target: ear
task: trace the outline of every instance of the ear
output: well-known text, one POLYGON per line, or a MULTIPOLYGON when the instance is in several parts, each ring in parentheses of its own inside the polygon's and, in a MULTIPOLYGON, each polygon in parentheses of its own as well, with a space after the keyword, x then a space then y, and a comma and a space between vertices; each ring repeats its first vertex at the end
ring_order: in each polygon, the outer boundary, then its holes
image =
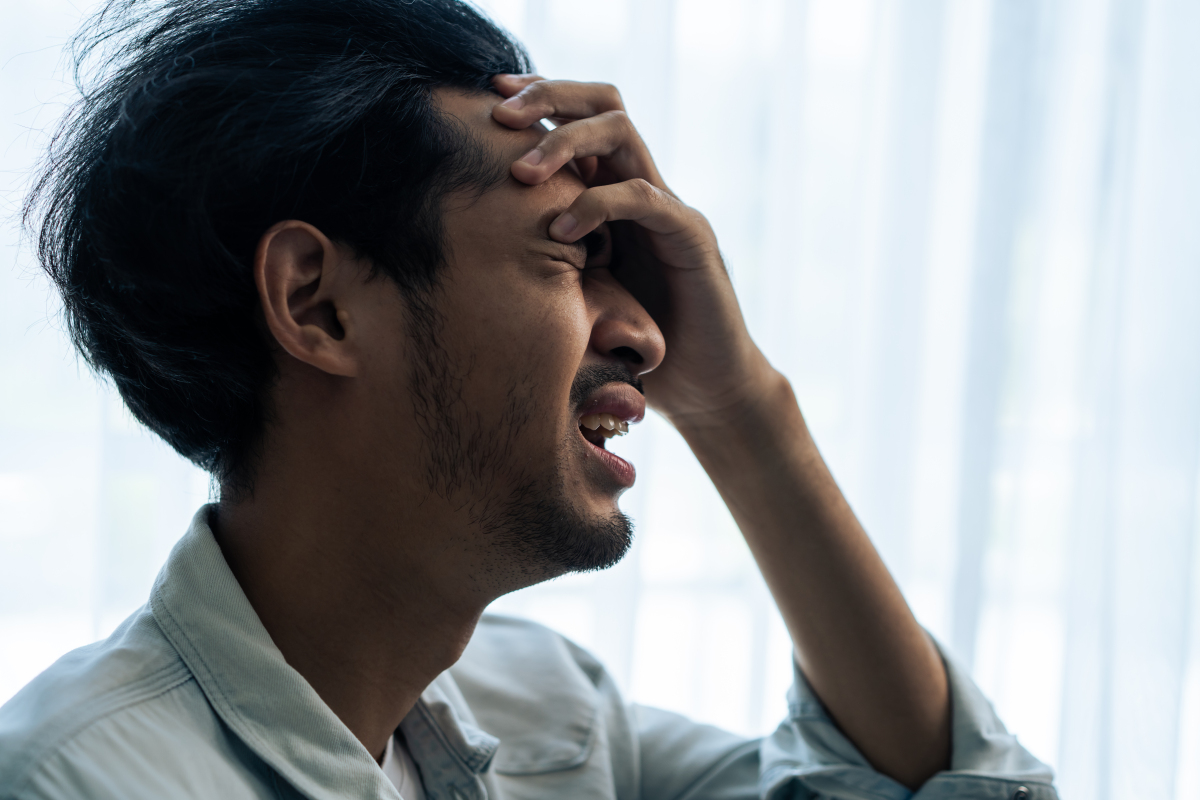
POLYGON ((347 289, 347 281, 358 274, 359 268, 314 226, 301 221, 287 220, 276 224, 266 231, 258 243, 254 264, 254 276, 267 327, 283 349, 296 359, 332 375, 352 377, 357 374, 358 364, 353 351, 346 341, 351 316, 339 291, 347 289))

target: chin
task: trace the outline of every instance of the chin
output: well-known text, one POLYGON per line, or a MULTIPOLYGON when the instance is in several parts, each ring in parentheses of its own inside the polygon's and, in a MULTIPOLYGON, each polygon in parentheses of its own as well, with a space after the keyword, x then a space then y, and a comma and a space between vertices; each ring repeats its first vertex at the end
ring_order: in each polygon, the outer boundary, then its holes
POLYGON ((513 492, 503 509, 484 524, 495 536, 498 544, 515 551, 514 556, 527 567, 534 570, 543 569, 553 574, 602 570, 617 564, 629 550, 633 539, 633 522, 617 508, 616 496, 609 495, 585 506, 571 499, 564 482, 555 481, 553 486, 524 485, 513 492))
POLYGON ((559 566, 569 572, 583 572, 603 570, 613 566, 623 559, 630 549, 633 539, 633 524, 629 517, 617 510, 607 516, 594 519, 583 529, 576 530, 571 534, 565 531, 560 533, 554 555, 559 566))

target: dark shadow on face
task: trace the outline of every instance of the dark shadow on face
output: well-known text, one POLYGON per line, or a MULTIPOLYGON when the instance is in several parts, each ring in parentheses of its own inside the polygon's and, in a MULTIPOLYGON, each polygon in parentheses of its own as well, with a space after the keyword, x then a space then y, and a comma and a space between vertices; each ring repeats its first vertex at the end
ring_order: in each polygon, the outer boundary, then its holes
MULTIPOLYGON (((466 403, 461 386, 470 379, 471 364, 457 363, 439 343, 443 322, 431 306, 411 314, 413 341, 424 341, 422 355, 412 361, 411 389, 418 411, 419 427, 426 439, 426 474, 431 491, 466 507, 471 524, 505 555, 493 562, 495 568, 519 574, 493 577, 506 584, 526 585, 569 572, 596 571, 613 566, 623 558, 632 544, 633 522, 619 510, 607 516, 589 515, 572 500, 566 478, 567 458, 578 432, 572 429, 554 457, 540 464, 523 463, 511 457, 530 423, 538 383, 532 374, 515 374, 504 395, 502 425, 489 425, 466 403)), ((571 406, 575 410, 599 389, 614 383, 627 383, 642 391, 640 381, 618 365, 600 364, 580 367, 570 391, 571 406)))
MULTIPOLYGON (((628 515, 618 512, 607 517, 589 518, 580 513, 569 497, 560 462, 556 467, 554 477, 524 485, 504 508, 501 515, 484 526, 509 545, 520 550, 532 565, 539 563, 552 569, 570 572, 596 571, 611 567, 623 558, 632 544, 633 524, 628 515)), ((628 369, 611 363, 582 366, 576 375, 571 388, 571 406, 577 410, 598 390, 614 383, 627 383, 642 391, 641 381, 631 375, 628 369)))
MULTIPOLYGON (((565 245, 548 239, 547 224, 583 187, 577 175, 571 173, 540 187, 529 187, 512 180, 451 198, 447 213, 456 215, 447 244, 454 261, 449 280, 424 300, 418 298, 408 305, 409 340, 417 345, 409 360, 409 387, 424 445, 424 472, 431 490, 461 511, 486 547, 490 583, 510 590, 568 572, 605 569, 619 561, 632 545, 633 524, 614 504, 619 491, 611 492, 603 511, 581 499, 580 453, 589 447, 578 429, 578 408, 600 388, 626 382, 641 391, 641 383, 623 364, 595 362, 587 353, 588 338, 582 272, 564 262, 568 259, 582 264, 587 244, 565 245), (486 293, 470 290, 469 284, 491 287, 486 293)), ((488 156, 511 164, 539 138, 539 132, 505 130, 491 119, 490 108, 499 98, 458 95, 442 98, 488 156)), ((608 492, 592 485, 591 496, 608 492)))

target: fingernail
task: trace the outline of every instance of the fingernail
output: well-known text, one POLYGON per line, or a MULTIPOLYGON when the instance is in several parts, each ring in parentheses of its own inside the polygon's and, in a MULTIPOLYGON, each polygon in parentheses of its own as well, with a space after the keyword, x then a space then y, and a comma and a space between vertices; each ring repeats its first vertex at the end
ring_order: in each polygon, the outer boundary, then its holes
POLYGON ((515 111, 515 110, 519 110, 525 106, 525 99, 519 95, 516 95, 504 101, 500 105, 515 111))
POLYGON ((557 237, 564 237, 570 234, 577 226, 578 222, 574 216, 569 213, 565 213, 560 216, 552 223, 550 232, 557 237))
POLYGON ((537 166, 543 159, 543 153, 535 147, 519 160, 531 166, 537 166))

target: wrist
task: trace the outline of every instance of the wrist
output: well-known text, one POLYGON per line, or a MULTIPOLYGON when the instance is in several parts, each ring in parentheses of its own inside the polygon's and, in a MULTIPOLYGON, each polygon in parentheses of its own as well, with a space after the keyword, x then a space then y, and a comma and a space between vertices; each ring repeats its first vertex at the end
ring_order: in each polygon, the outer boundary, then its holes
POLYGON ((805 422, 790 384, 784 376, 776 372, 770 380, 765 380, 736 407, 717 418, 690 419, 675 425, 729 507, 748 541, 757 538, 763 530, 794 530, 794 512, 798 508, 811 510, 814 497, 824 494, 829 475, 805 422), (770 525, 742 524, 751 519, 771 521, 770 525))
POLYGON ((799 433, 807 439, 807 429, 791 385, 785 376, 769 366, 752 381, 746 381, 737 397, 731 398, 717 410, 667 417, 699 456, 701 451, 749 448, 760 453, 768 452, 772 445, 783 439, 794 441, 794 434, 799 433))

